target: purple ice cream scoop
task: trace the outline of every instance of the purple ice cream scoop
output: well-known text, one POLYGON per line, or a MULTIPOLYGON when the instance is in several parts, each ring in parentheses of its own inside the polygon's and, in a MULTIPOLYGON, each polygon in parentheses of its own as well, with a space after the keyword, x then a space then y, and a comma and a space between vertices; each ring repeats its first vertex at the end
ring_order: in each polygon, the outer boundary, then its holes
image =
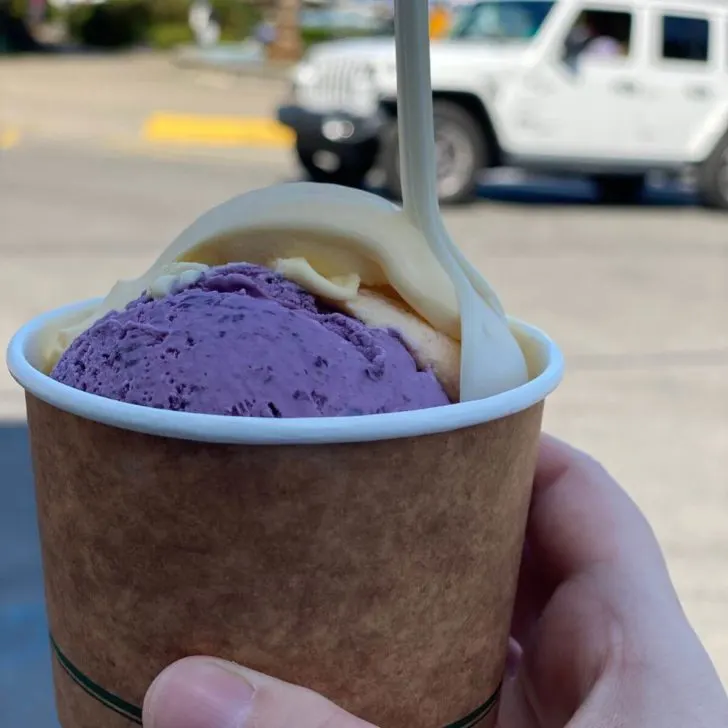
POLYGON ((157 300, 144 295, 120 311, 110 312, 73 341, 50 375, 59 382, 109 399, 167 410, 238 416, 284 417, 343 416, 413 410, 450 404, 445 392, 430 370, 421 371, 396 331, 368 327, 360 321, 327 308, 300 287, 267 268, 241 263, 210 269, 193 285, 157 300))

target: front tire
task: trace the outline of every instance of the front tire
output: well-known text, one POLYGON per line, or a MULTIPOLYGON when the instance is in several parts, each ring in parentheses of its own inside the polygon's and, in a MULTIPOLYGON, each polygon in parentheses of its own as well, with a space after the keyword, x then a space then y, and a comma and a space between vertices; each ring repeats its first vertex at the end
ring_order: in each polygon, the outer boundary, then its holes
MULTIPOLYGON (((488 164, 488 146, 484 131, 473 116, 460 105, 447 101, 441 100, 434 103, 434 114, 437 154, 438 194, 441 205, 463 204, 475 198, 479 171, 488 164)), ((395 199, 402 199, 402 188, 399 153, 399 140, 397 120, 393 119, 383 134, 381 164, 385 174, 385 187, 388 194, 395 199)))
POLYGON ((712 208, 723 210, 728 210, 728 135, 721 140, 708 158, 699 168, 697 184, 699 197, 703 205, 712 208))
POLYGON ((593 177, 593 181, 596 186, 598 199, 601 203, 628 205, 635 204, 641 201, 645 183, 645 175, 601 175, 593 177))
POLYGON ((343 146, 335 151, 315 148, 303 142, 299 139, 296 144, 296 153, 300 163, 309 178, 315 182, 341 185, 351 187, 361 187, 374 164, 378 149, 378 141, 372 140, 354 145, 343 146))

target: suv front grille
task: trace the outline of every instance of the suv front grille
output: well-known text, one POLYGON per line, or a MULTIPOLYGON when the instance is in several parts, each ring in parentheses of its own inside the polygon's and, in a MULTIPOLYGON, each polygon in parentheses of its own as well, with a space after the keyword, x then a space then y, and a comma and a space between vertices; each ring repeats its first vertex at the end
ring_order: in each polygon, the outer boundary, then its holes
POLYGON ((354 61, 343 59, 317 65, 315 75, 311 83, 299 88, 299 98, 302 105, 313 110, 322 112, 340 110, 362 115, 373 112, 376 107, 376 93, 370 64, 364 61, 354 61))

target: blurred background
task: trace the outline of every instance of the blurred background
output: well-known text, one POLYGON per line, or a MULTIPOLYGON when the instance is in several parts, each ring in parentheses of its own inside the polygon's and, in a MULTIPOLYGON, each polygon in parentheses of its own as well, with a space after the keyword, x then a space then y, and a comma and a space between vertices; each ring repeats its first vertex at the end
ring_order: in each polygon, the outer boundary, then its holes
MULTIPOLYGON (((664 548, 686 611, 728 682, 728 579, 724 566, 728 551, 728 326, 728 166, 721 111, 728 100, 725 12, 717 1, 647 16, 622 4, 528 0, 431 3, 431 28, 438 150, 438 182, 448 229, 500 293, 509 312, 543 327, 563 346, 567 357, 567 378, 547 407, 546 427, 601 459, 647 513, 664 548), (582 62, 580 53, 599 37, 606 62, 582 62), (697 150, 708 117, 718 133, 697 150), (638 34, 655 32, 654 47, 638 34)), ((28 318, 69 301, 103 295, 118 278, 136 276, 178 232, 208 207, 254 187, 305 178, 357 185, 397 198, 398 182, 392 0, 88 0, 0 0, 0 337, 5 343, 28 318)), ((0 380, 0 710, 3 725, 56 728, 22 392, 4 372, 0 380)))

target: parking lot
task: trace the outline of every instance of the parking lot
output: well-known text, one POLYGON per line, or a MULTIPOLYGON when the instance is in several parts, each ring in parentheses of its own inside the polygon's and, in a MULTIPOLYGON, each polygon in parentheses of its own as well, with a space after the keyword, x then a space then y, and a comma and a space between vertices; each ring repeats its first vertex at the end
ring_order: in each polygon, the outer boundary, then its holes
MULTIPOLYGON (((453 236, 501 294, 509 312, 546 329, 563 346, 567 361, 566 380, 547 406, 546 428, 590 451, 610 468, 649 516, 662 543, 686 609, 728 684, 728 581, 724 566, 728 545, 726 475, 728 463, 728 217, 681 204, 658 204, 629 208, 602 207, 577 199, 547 197, 517 188, 493 190, 473 206, 447 211, 447 224, 453 236)), ((294 179, 296 174, 285 148, 194 149, 88 144, 79 135, 26 135, 0 153, 0 256, 0 338, 5 342, 26 319, 65 302, 104 294, 118 278, 137 275, 179 231, 209 206, 254 187, 294 179)), ((23 423, 23 398, 7 373, 0 376, 0 414, 6 422, 23 423)), ((26 477, 24 462, 15 459, 6 479, 26 477)))

